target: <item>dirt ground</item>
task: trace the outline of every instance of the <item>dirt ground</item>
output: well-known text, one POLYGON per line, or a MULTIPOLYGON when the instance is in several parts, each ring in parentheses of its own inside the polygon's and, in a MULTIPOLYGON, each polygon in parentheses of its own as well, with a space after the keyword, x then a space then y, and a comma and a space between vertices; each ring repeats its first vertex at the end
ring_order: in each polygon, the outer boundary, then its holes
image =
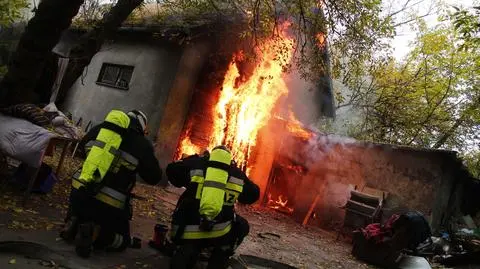
MULTIPOLYGON (((251 225, 250 234, 238 250, 237 254, 247 254, 261 257, 288 264, 300 268, 374 268, 354 259, 350 254, 351 246, 347 243, 335 240, 335 234, 313 227, 304 228, 289 217, 273 210, 263 208, 242 206, 238 208, 238 213, 247 219, 251 225)), ((73 174, 80 166, 79 160, 67 159, 59 176, 59 181, 51 193, 44 195, 37 194, 33 195, 26 208, 21 207, 21 192, 5 182, 5 177, 1 178, 0 191, 0 241, 3 234, 24 235, 31 233, 36 235, 47 234, 55 234, 61 229, 68 204, 68 195, 70 188, 69 176, 73 174)), ((154 223, 168 224, 170 215, 174 208, 178 195, 178 189, 154 187, 138 184, 133 192, 144 199, 134 199, 134 217, 132 221, 132 233, 143 240, 144 249, 148 248, 145 243, 152 237, 154 223)), ((54 157, 47 160, 47 163, 54 164, 58 158, 58 152, 54 157)), ((0 263, 0 268, 5 268, 0 263)))

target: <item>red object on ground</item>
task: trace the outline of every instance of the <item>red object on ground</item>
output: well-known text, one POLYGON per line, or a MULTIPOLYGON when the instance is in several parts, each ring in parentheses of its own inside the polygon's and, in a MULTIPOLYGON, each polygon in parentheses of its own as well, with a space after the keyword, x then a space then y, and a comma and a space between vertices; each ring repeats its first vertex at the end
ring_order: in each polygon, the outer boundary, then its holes
POLYGON ((153 244, 157 247, 163 247, 165 241, 166 235, 168 231, 168 227, 164 225, 158 224, 156 225, 155 226, 154 231, 153 244))
POLYGON ((392 230, 393 226, 394 223, 399 219, 400 215, 395 214, 391 216, 386 222, 384 226, 384 229, 388 230, 392 230))
POLYGON ((383 242, 386 236, 389 236, 393 234, 393 225, 395 222, 399 217, 399 215, 394 214, 389 218, 383 226, 379 223, 375 223, 367 225, 366 227, 361 229, 362 232, 364 236, 367 240, 373 240, 377 243, 383 242))

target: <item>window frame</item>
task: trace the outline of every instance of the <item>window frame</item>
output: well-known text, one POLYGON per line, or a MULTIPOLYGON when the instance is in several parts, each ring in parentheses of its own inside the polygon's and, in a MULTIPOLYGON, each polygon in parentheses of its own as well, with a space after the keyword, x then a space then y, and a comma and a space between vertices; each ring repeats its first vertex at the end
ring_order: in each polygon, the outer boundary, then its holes
POLYGON ((105 62, 102 65, 96 81, 96 84, 103 86, 114 88, 122 90, 129 90, 130 83, 133 75, 134 70, 134 66, 126 65, 116 64, 105 62), (102 81, 104 74, 108 67, 115 67, 119 68, 119 72, 116 76, 116 80, 114 84, 112 83, 102 81), (126 70, 132 71, 126 87, 123 87, 119 85, 119 80, 122 76, 125 71, 126 70))

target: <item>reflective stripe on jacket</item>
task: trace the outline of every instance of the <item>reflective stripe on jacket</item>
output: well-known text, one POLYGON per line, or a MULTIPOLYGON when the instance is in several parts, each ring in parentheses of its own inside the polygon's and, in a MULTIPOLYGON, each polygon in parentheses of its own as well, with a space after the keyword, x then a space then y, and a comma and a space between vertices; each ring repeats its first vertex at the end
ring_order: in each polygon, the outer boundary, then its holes
MULTIPOLYGON (((95 196, 96 199, 115 208, 122 209, 125 207, 127 200, 127 195, 124 194, 107 186, 103 186, 98 192, 95 196)), ((72 187, 77 190, 85 186, 82 180, 78 179, 79 174, 77 174, 73 177, 72 182, 72 187)))
MULTIPOLYGON (((214 225, 211 231, 207 231, 201 230, 199 225, 186 225, 183 229, 182 239, 204 239, 217 238, 226 235, 230 231, 232 227, 232 221, 226 221, 228 222, 218 223, 214 225)), ((179 229, 179 225, 172 225, 172 228, 170 232, 170 237, 175 237, 177 232, 179 229)))

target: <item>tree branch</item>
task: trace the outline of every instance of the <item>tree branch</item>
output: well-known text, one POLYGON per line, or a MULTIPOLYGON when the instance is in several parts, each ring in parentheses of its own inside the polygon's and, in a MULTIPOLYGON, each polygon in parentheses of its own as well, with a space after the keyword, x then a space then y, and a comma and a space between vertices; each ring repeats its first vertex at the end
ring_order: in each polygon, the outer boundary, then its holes
POLYGON ((474 110, 478 109, 478 108, 480 104, 480 97, 477 97, 475 101, 468 107, 464 110, 462 112, 459 118, 456 119, 454 123, 438 140, 432 147, 437 149, 443 146, 449 138, 453 135, 460 125, 462 125, 466 119, 469 114, 474 110))

